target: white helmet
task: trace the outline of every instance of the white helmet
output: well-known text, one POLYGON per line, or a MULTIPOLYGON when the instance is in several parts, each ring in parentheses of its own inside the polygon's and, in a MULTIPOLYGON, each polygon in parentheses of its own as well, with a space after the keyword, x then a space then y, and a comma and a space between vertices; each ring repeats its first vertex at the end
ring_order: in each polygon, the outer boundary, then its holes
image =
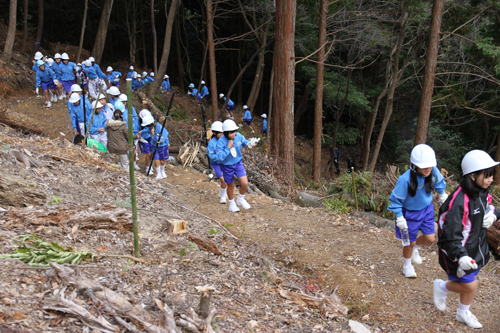
POLYGON ((97 100, 106 99, 106 96, 102 93, 101 94, 100 93, 98 97, 97 100))
POLYGON ((113 96, 117 96, 120 95, 120 91, 117 87, 114 86, 110 87, 107 91, 107 93, 113 96))
POLYGON ((142 78, 141 74, 137 74, 136 77, 137 78, 142 78))
POLYGON ((67 53, 63 53, 61 56, 62 60, 69 60, 69 57, 67 53))
POLYGON ((211 129, 212 131, 223 132, 223 125, 221 121, 216 121, 212 124, 211 129))
POLYGON ((142 76, 146 77, 147 76, 147 72, 144 71, 142 74, 142 76))
POLYGON ((91 56, 91 58, 90 56, 88 60, 92 61, 90 62, 95 62, 95 58, 91 56))
POLYGON ((114 69, 110 66, 108 66, 106 70, 106 72, 112 72, 113 70, 114 69))
POLYGON ((91 61, 87 59, 88 60, 86 60, 82 63, 87 67, 91 67, 92 65, 91 61))
POLYGON ((127 102, 127 95, 125 94, 120 94, 119 96, 119 100, 123 102, 127 102))
POLYGON ((94 108, 98 109, 103 107, 103 105, 98 101, 93 101, 92 104, 92 108, 94 108))
POLYGON ((134 79, 138 77, 138 75, 135 71, 132 76, 134 79))
POLYGON ((248 108, 248 106, 247 105, 243 105, 243 110, 247 110, 248 108))
POLYGON ((150 75, 152 77, 156 76, 155 75, 154 72, 151 72, 150 75))
POLYGON ((203 79, 201 82, 201 85, 205 85, 205 81, 203 79))
POLYGON ((130 70, 134 70, 134 67, 132 66, 129 67, 130 70))
POLYGON ((487 169, 495 166, 500 163, 493 160, 489 154, 484 151, 480 150, 472 150, 465 155, 461 163, 463 175, 466 175, 476 171, 487 169))
POLYGON ((435 153, 433 149, 429 146, 425 144, 419 144, 412 149, 410 162, 419 168, 423 169, 431 167, 435 167, 437 164, 435 153))
POLYGON ((54 59, 60 59, 61 58, 61 54, 57 53, 54 55, 54 59))
POLYGON ((164 79, 169 79, 169 76, 168 75, 164 75, 164 79))
POLYGON ((222 93, 220 94, 219 95, 219 99, 222 99, 224 96, 224 94, 222 93))
POLYGON ((229 119, 226 119, 222 125, 222 129, 224 132, 227 131, 234 131, 239 129, 239 128, 233 120, 229 119))
POLYGON ((41 52, 37 51, 34 56, 34 60, 39 60, 43 58, 43 54, 41 52))
POLYGON ((154 124, 154 119, 152 115, 146 115, 143 119, 142 124, 143 126, 147 126, 153 124, 154 124))
POLYGON ((82 91, 81 87, 77 84, 73 84, 71 87, 71 92, 80 92, 82 91))
POLYGON ((54 61, 54 59, 50 58, 48 58, 47 61, 49 64, 50 67, 54 61))
POLYGON ((265 113, 260 116, 263 118, 267 118, 267 115, 265 113))
POLYGON ((142 119, 146 119, 144 118, 148 115, 151 115, 151 112, 150 111, 146 109, 142 109, 139 114, 139 117, 142 119))
POLYGON ((70 95, 69 102, 71 103, 75 103, 79 101, 80 100, 80 96, 75 92, 74 92, 70 95))

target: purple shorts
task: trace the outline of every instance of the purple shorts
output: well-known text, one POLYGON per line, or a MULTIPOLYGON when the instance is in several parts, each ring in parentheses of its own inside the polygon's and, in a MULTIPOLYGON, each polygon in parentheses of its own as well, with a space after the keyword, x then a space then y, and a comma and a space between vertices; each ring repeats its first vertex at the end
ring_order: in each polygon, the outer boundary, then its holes
POLYGON ((211 162, 212 169, 213 169, 217 178, 223 177, 222 176, 221 165, 217 163, 213 163, 211 162))
POLYGON ((456 275, 451 274, 447 274, 449 280, 455 281, 463 283, 470 283, 475 281, 476 280, 476 276, 479 274, 480 270, 480 269, 477 270, 469 274, 465 275, 460 278, 456 275))
POLYGON ((220 167, 224 177, 224 179, 227 184, 231 184, 234 180, 234 176, 235 174, 237 178, 243 177, 247 175, 243 164, 241 160, 239 162, 233 165, 225 165, 221 164, 220 167))
POLYGON ((169 156, 169 150, 168 145, 163 147, 158 147, 154 156, 154 160, 158 160, 163 161, 168 160, 169 156))
POLYGON ((71 86, 76 83, 74 82, 76 81, 73 80, 69 81, 60 81, 62 85, 67 93, 71 92, 71 86))
POLYGON ((227 111, 233 112, 234 108, 234 105, 227 105, 226 108, 227 111))
POLYGON ((248 120, 244 119, 243 122, 247 124, 249 126, 251 126, 252 119, 248 120))
POLYGON ((53 90, 57 89, 56 88, 56 85, 54 83, 52 79, 50 81, 46 82, 41 82, 41 86, 44 91, 48 89, 53 90))
MULTIPOLYGON (((413 211, 407 210, 403 208, 402 212, 407 222, 410 240, 410 242, 416 241, 418 232, 421 229, 423 234, 428 235, 435 233, 434 224, 434 207, 432 203, 425 208, 419 211, 413 211)), ((400 230, 396 225, 396 234, 397 238, 401 239, 400 230)))
POLYGON ((265 134, 266 136, 267 134, 267 129, 262 129, 261 132, 265 134))
POLYGON ((144 139, 148 142, 146 143, 144 143, 139 141, 139 145, 141 153, 144 154, 148 154, 152 152, 153 150, 153 148, 151 144, 151 137, 147 139, 144 139))

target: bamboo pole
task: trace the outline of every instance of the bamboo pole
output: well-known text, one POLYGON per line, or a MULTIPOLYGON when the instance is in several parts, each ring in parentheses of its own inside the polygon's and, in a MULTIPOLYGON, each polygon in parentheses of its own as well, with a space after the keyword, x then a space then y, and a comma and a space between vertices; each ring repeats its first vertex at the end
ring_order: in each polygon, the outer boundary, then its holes
POLYGON ((356 212, 358 211, 358 202, 356 190, 355 179, 354 173, 354 169, 352 166, 351 168, 352 182, 353 188, 353 192, 355 200, 355 204, 356 212))
POLYGON ((136 191, 133 159, 134 155, 133 134, 133 123, 132 102, 133 98, 132 93, 132 79, 128 78, 126 81, 127 92, 127 96, 128 104, 127 102, 128 120, 128 140, 129 162, 130 188, 131 194, 132 216, 133 225, 134 243, 134 254, 136 258, 140 257, 139 243, 138 228, 137 216, 136 195, 136 191))

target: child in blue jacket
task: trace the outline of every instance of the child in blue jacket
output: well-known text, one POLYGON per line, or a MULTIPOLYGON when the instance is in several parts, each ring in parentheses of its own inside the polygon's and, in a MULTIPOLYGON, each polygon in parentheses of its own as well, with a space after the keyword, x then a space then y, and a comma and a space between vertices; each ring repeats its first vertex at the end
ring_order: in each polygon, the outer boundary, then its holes
POLYGON ((166 75, 164 76, 164 80, 161 85, 162 91, 163 92, 171 92, 169 77, 170 76, 166 75))
POLYGON ((96 108, 95 112, 93 116, 92 121, 90 124, 89 137, 97 141, 98 141, 106 147, 107 147, 107 135, 106 130, 107 126, 105 124, 107 120, 105 115, 101 112, 103 105, 98 101, 93 101, 92 104, 92 108, 96 108))
POLYGON ((224 134, 222 128, 222 122, 216 120, 211 127, 212 133, 212 137, 208 144, 207 148, 207 152, 209 157, 211 166, 214 171, 217 178, 221 181, 219 197, 220 195, 220 203, 225 205, 227 196, 226 192, 227 188, 227 184, 224 179, 219 161, 217 159, 217 145, 218 141, 224 134))
POLYGON ((243 109, 245 113, 244 114, 244 118, 243 116, 242 121, 248 125, 251 130, 251 133, 255 133, 255 132, 251 125, 252 120, 252 116, 250 110, 249 110, 247 105, 243 105, 243 109))
POLYGON ((68 100, 68 108, 71 120, 71 125, 74 131, 74 134, 80 134, 85 136, 85 119, 87 123, 87 130, 90 121, 93 110, 91 104, 88 99, 83 96, 80 96, 77 92, 73 92, 68 100), (84 108, 85 110, 85 118, 84 115, 84 108))
POLYGON ((120 72, 116 71, 115 72, 111 66, 108 66, 106 71, 107 73, 107 77, 106 77, 109 82, 111 86, 118 87, 120 82, 120 78, 122 75, 120 72))
POLYGON ((41 86, 45 96, 46 100, 47 108, 52 106, 51 102, 49 98, 49 94, 48 89, 50 89, 55 97, 57 87, 54 83, 55 74, 52 69, 46 67, 45 63, 41 60, 37 60, 37 64, 39 68, 36 74, 36 92, 38 95, 40 86, 41 86))
POLYGON ((241 134, 237 132, 238 127, 233 120, 227 119, 224 122, 222 127, 224 134, 217 142, 217 160, 221 165, 221 170, 225 181, 228 185, 227 189, 227 193, 229 201, 229 212, 238 212, 239 210, 238 205, 245 209, 250 209, 251 207, 244 198, 248 187, 248 181, 242 159, 241 150, 242 146, 250 148, 254 147, 257 143, 259 139, 253 138, 250 140, 246 140, 241 134), (236 203, 234 201, 234 174, 240 183, 240 187, 239 196, 236 203))
POLYGON ((437 163, 434 151, 430 146, 423 144, 419 144, 412 149, 411 156, 411 168, 398 178, 396 185, 389 198, 390 205, 387 209, 395 213, 396 217, 396 236, 401 239, 401 234, 400 230, 406 229, 409 234, 410 246, 403 246, 403 255, 404 259, 403 274, 409 278, 415 278, 417 275, 412 264, 412 261, 417 264, 421 264, 422 260, 419 254, 420 247, 434 242, 435 238, 434 220, 433 191, 436 191, 441 195, 439 200, 441 204, 446 200, 447 196, 445 192, 446 184, 442 175, 436 167, 437 163), (418 230, 422 230, 422 235, 417 238, 418 230))
POLYGON ((158 146, 156 152, 153 158, 156 170, 156 179, 160 179, 167 178, 165 171, 165 161, 169 159, 169 137, 168 139, 169 134, 167 130, 163 126, 157 122, 155 122, 152 116, 148 116, 143 120, 143 124, 145 124, 145 128, 141 132, 141 136, 145 134, 151 134, 151 143, 153 151, 157 144, 158 146))
MULTIPOLYGON (((226 108, 227 113, 228 111, 228 118, 234 120, 234 113, 233 115, 234 107, 234 102, 230 99, 229 98, 226 108)), ((225 98, 223 93, 219 94, 219 99, 221 99, 223 100, 223 104, 226 100, 226 96, 225 98)))
POLYGON ((267 135, 268 130, 267 123, 267 116, 265 113, 260 116, 263 118, 262 128, 261 132, 262 132, 264 139, 267 135))

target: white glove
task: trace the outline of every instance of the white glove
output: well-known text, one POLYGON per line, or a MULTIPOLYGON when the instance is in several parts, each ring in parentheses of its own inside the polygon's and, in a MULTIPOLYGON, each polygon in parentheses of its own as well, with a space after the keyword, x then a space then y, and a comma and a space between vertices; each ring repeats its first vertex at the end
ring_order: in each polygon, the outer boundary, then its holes
POLYGON ((116 79, 119 79, 119 75, 117 73, 115 76, 116 79))
POLYGON ((495 214, 492 209, 492 211, 491 211, 484 215, 483 222, 482 226, 484 227, 482 228, 489 228, 497 219, 496 215, 495 214))
POLYGON ((119 82, 120 81, 118 77, 117 79, 114 80, 114 82, 119 82))
POLYGON ((250 141, 247 145, 247 147, 251 149, 252 148, 260 141, 260 138, 252 138, 248 141, 250 141))
POLYGON ((79 71, 80 68, 77 66, 75 66, 74 69, 75 71, 79 71))
POLYGON ((399 229, 408 229, 407 222, 404 216, 400 216, 396 218, 396 224, 399 229))
POLYGON ((39 89, 38 86, 35 90, 36 94, 39 94, 39 89))
POLYGON ((58 81, 60 80, 54 79, 53 81, 56 86, 59 85, 60 82, 58 81))
POLYGON ((141 137, 137 140, 139 140, 139 142, 144 143, 148 143, 148 141, 141 137))
POLYGON ((444 203, 447 199, 448 198, 448 194, 444 193, 442 194, 440 194, 439 201, 440 205, 444 204, 444 203))
POLYGON ((462 269, 466 271, 466 270, 477 269, 478 267, 478 266, 472 258, 468 256, 464 256, 459 259, 459 264, 462 269))

